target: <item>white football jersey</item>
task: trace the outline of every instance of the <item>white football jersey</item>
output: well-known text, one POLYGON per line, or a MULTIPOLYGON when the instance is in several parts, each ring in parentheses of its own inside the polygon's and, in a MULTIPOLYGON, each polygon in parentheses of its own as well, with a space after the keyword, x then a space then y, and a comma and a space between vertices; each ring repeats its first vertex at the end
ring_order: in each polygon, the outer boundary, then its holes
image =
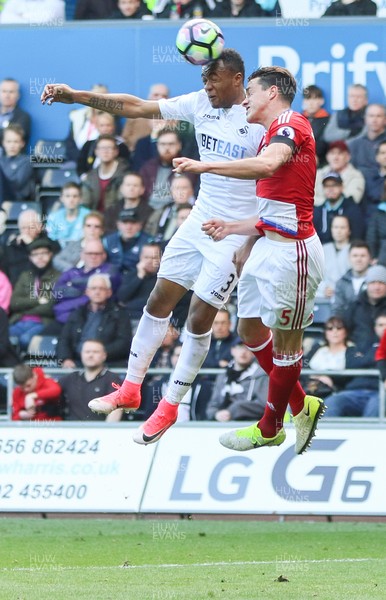
MULTIPOLYGON (((216 162, 232 160, 255 156, 265 131, 261 125, 247 123, 245 109, 240 105, 234 105, 229 109, 217 109, 212 107, 204 90, 169 99, 159 99, 159 106, 163 119, 179 119, 194 123, 196 138, 202 162, 216 162)), ((243 180, 206 173, 201 175, 201 185, 196 205, 206 218, 216 217, 228 220, 240 220, 257 214, 256 185, 255 180, 243 180)))

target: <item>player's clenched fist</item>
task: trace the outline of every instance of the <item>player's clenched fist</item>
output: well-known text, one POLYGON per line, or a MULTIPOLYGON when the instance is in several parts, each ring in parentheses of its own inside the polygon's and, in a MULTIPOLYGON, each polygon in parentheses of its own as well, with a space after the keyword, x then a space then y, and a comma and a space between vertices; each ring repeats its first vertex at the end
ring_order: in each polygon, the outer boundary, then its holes
POLYGON ((41 100, 42 104, 46 104, 50 105, 55 102, 59 102, 63 103, 70 104, 74 103, 73 95, 74 91, 72 88, 65 84, 47 84, 45 87, 41 96, 41 100))
POLYGON ((187 172, 198 174, 204 173, 206 171, 206 167, 205 163, 184 157, 180 157, 173 159, 173 167, 174 167, 173 171, 178 174, 182 173, 187 172))
POLYGON ((227 226, 228 224, 224 221, 220 219, 212 219, 202 224, 202 230, 215 241, 219 241, 225 238, 230 233, 227 226))

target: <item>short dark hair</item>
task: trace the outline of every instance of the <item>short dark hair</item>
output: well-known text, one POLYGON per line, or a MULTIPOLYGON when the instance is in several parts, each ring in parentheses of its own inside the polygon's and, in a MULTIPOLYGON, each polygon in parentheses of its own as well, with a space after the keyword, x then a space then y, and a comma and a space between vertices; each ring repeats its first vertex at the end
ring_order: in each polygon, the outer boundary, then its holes
POLYGON ((67 189, 74 188, 76 188, 81 196, 82 192, 82 190, 81 185, 75 182, 69 181, 64 184, 61 190, 62 192, 67 189))
POLYGON ((280 95, 291 104, 296 94, 297 86, 295 78, 288 70, 283 67, 277 66, 273 66, 269 67, 262 67, 256 70, 248 77, 248 81, 259 78, 261 86, 265 89, 275 85, 278 89, 280 95))
POLYGON ((363 240, 358 239, 354 239, 350 244, 349 251, 351 252, 352 249, 359 248, 365 248, 371 256, 371 251, 369 246, 367 242, 363 240))
POLYGON ((15 384, 19 385, 24 385, 27 381, 33 377, 34 373, 32 369, 29 365, 25 364, 20 364, 16 366, 15 367, 13 371, 13 377, 15 384))
POLYGON ((116 148, 118 146, 117 141, 114 135, 108 134, 102 134, 97 138, 95 146, 97 147, 99 143, 100 142, 105 140, 113 142, 116 148))
POLYGON ((168 126, 165 126, 164 128, 160 130, 158 134, 157 141, 163 136, 167 134, 174 134, 177 138, 180 143, 181 141, 181 139, 180 134, 177 128, 168 126))
POLYGON ((202 74, 206 75, 216 70, 217 67, 223 67, 227 70, 234 74, 241 73, 244 81, 245 75, 245 67, 244 62, 240 54, 235 50, 231 48, 225 48, 218 59, 211 61, 206 65, 202 67, 202 74))
POLYGON ((315 85, 309 85, 303 89, 303 98, 307 99, 310 98, 323 98, 324 100, 324 95, 322 89, 319 87, 315 85))
POLYGON ((16 123, 10 123, 7 127, 3 129, 3 135, 8 131, 14 132, 15 133, 21 137, 24 142, 25 140, 25 132, 23 128, 20 124, 16 123))

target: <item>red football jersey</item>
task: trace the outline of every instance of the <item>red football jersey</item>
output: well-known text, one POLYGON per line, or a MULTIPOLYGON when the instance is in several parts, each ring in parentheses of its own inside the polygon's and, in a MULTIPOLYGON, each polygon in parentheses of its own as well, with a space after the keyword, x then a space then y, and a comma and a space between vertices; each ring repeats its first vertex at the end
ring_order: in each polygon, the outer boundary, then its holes
POLYGON ((313 222, 314 195, 316 171, 316 162, 315 141, 310 123, 304 116, 292 110, 286 110, 274 120, 264 138, 259 149, 258 154, 262 153, 270 143, 281 142, 288 143, 293 149, 293 155, 291 159, 277 170, 272 177, 257 180, 256 191, 259 202, 259 220, 256 227, 261 233, 265 230, 272 230, 286 237, 297 239, 306 239, 315 233, 313 222))

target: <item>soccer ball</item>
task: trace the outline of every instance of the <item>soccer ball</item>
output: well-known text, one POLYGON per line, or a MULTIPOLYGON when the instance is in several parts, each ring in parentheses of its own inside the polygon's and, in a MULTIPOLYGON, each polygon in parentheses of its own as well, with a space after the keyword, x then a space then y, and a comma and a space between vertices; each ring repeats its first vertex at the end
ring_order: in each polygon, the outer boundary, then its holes
POLYGON ((220 28, 214 22, 200 18, 187 21, 180 29, 177 35, 176 44, 178 50, 189 63, 196 65, 204 65, 211 61, 219 58, 222 52, 224 45, 224 37, 220 28))

